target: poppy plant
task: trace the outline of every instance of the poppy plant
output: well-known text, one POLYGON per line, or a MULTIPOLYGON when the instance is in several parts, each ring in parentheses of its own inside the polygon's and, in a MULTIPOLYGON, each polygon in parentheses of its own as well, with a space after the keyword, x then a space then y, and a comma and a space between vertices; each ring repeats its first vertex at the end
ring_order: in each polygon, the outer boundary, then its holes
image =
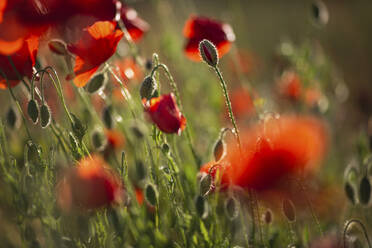
POLYGON ((199 43, 204 39, 208 40, 214 44, 217 48, 219 57, 221 57, 225 54, 230 50, 231 44, 235 39, 235 35, 230 25, 209 18, 196 16, 191 16, 186 22, 183 31, 184 36, 188 39, 184 49, 186 56, 190 59, 194 61, 202 61, 199 52, 199 43))
MULTIPOLYGON (((242 132, 242 155, 238 150, 235 143, 231 143, 228 147, 228 153, 222 160, 218 162, 222 177, 222 184, 231 185, 258 190, 271 190, 279 186, 283 179, 303 173, 309 173, 315 170, 316 166, 324 155, 326 147, 327 135, 326 129, 324 125, 320 120, 310 117, 304 117, 284 116, 277 119, 273 118, 253 126, 242 132)), ((201 172, 207 173, 216 164, 211 162, 201 168, 201 172)))
POLYGON ((160 130, 166 133, 175 133, 179 134, 183 131, 186 126, 186 119, 179 110, 176 104, 174 95, 171 92, 170 94, 164 95, 150 99, 150 101, 143 100, 144 102, 145 111, 160 130))
POLYGON ((99 69, 100 65, 110 58, 115 53, 118 43, 123 36, 123 32, 116 29, 116 23, 107 21, 98 21, 84 30, 81 39, 77 43, 68 45, 68 50, 72 53, 76 55, 74 70, 75 75, 74 82, 78 87, 82 87, 86 85, 93 74, 99 69))
POLYGON ((120 203, 123 199, 124 190, 117 175, 110 169, 103 159, 97 156, 92 156, 92 158, 84 158, 78 162, 77 166, 68 169, 60 179, 57 185, 57 201, 62 210, 69 212, 74 209, 87 210, 100 208, 115 203, 120 203))
POLYGON ((31 36, 22 42, 21 48, 17 51, 9 56, 4 55, 0 55, 0 69, 2 72, 0 75, 0 89, 6 89, 8 86, 7 79, 12 88, 17 85, 23 76, 31 77, 33 72, 33 66, 35 65, 37 52, 39 43, 39 38, 35 36, 31 36), (3 73, 5 74, 6 78, 1 74, 3 73))

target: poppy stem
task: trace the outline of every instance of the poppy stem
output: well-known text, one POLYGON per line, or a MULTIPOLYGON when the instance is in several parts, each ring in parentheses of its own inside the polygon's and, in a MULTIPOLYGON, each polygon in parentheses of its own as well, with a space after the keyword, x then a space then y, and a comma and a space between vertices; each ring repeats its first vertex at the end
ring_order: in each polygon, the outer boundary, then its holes
POLYGON ((136 119, 137 119, 134 110, 130 101, 131 100, 131 96, 129 92, 125 87, 123 82, 117 74, 112 70, 111 66, 107 63, 105 65, 107 69, 112 75, 119 84, 122 90, 122 94, 123 94, 125 99, 127 102, 131 113, 133 118, 136 119))
MULTIPOLYGON (((162 68, 165 72, 170 82, 170 84, 172 88, 172 90, 176 97, 177 104, 182 112, 183 112, 183 107, 180 96, 178 88, 176 83, 168 68, 165 64, 159 63, 161 64, 157 64, 152 70, 151 73, 151 77, 153 77, 156 71, 160 68, 162 68)), ((198 167, 200 166, 201 162, 201 161, 194 148, 192 142, 191 134, 189 130, 190 129, 188 124, 185 130, 187 141, 193 156, 194 160, 198 167)), ((158 79, 159 88, 160 90, 160 82, 158 79)))
POLYGON ((358 224, 362 229, 363 233, 365 237, 369 248, 372 248, 367 232, 365 225, 359 220, 357 219, 351 219, 347 221, 346 221, 343 233, 343 248, 347 248, 346 243, 346 237, 349 226, 354 223, 358 224))
POLYGON ((242 151, 240 137, 239 132, 235 119, 232 109, 232 107, 229 95, 228 94, 227 86, 225 80, 224 80, 220 70, 217 65, 214 67, 213 67, 219 78, 224 95, 226 104, 229 112, 229 117, 231 121, 234 128, 235 134, 238 144, 239 150, 241 155, 243 154, 242 151))

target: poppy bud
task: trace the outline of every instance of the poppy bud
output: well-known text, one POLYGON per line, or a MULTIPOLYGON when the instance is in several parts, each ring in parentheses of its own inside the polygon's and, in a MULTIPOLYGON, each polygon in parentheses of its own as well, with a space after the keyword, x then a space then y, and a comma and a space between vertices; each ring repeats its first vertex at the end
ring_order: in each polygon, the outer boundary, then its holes
POLYGON ((42 128, 45 128, 49 126, 51 122, 51 112, 49 106, 45 104, 43 104, 40 108, 40 119, 41 123, 40 123, 42 128))
POLYGON ((282 205, 283 203, 282 207, 283 213, 288 221, 290 222, 294 222, 296 219, 295 207, 294 206, 291 200, 288 199, 284 199, 282 205))
POLYGON ((108 106, 104 108, 102 114, 102 118, 105 125, 108 129, 112 129, 114 126, 115 120, 114 122, 113 114, 113 110, 112 106, 108 106))
POLYGON ((104 73, 99 73, 92 77, 88 83, 85 87, 86 91, 91 94, 102 91, 104 88, 107 82, 108 78, 106 74, 104 73))
POLYGON ((322 26, 326 25, 328 23, 329 17, 329 13, 327 8, 323 1, 318 0, 314 2, 313 2, 311 7, 312 15, 314 21, 317 25, 322 26))
POLYGON ((155 80, 153 77, 149 76, 147 76, 143 81, 140 88, 140 93, 141 99, 145 99, 144 98, 148 100, 154 97, 155 93, 157 89, 157 85, 155 80))
POLYGON ((368 205, 370 201, 371 195, 371 185, 368 177, 366 176, 364 176, 361 181, 360 183, 359 192, 359 201, 364 205, 368 205))
POLYGON ((75 158, 76 159, 80 159, 81 157, 79 145, 79 143, 75 136, 72 132, 69 132, 69 135, 68 135, 72 151, 73 155, 75 158))
POLYGON ((146 176, 146 169, 144 163, 141 161, 137 161, 136 164, 136 173, 138 180, 144 180, 146 176))
POLYGON ((76 116, 72 114, 71 114, 73 121, 72 125, 71 123, 72 129, 72 130, 74 134, 79 140, 80 141, 82 140, 87 130, 87 127, 83 125, 83 124, 80 119, 76 116))
POLYGON ((215 45, 208 40, 204 39, 199 44, 199 51, 202 58, 208 65, 212 67, 216 67, 217 66, 219 61, 217 47, 216 49, 215 45))
POLYGON ((345 193, 347 197, 353 205, 356 203, 355 194, 353 186, 348 182, 346 182, 344 187, 345 193))
POLYGON ((269 209, 267 209, 263 216, 263 221, 268 225, 272 223, 273 219, 273 214, 271 210, 269 209))
POLYGON ((50 50, 54 53, 58 55, 67 55, 68 53, 67 46, 65 42, 61 40, 57 39, 52 39, 54 40, 49 41, 48 46, 50 50))
POLYGON ((224 141, 222 139, 218 139, 215 145, 214 146, 213 152, 216 163, 217 162, 225 155, 226 146, 224 141))
POLYGON ((99 151, 103 150, 106 146, 107 145, 107 141, 106 137, 102 131, 100 130, 95 130, 92 134, 92 143, 95 149, 99 151))
POLYGON ((225 202, 225 212, 227 216, 230 220, 233 220, 238 217, 239 213, 239 210, 237 200, 233 197, 229 197, 225 202))
POLYGON ((208 204, 204 197, 203 197, 199 195, 199 196, 196 197, 195 201, 195 205, 196 211, 198 215, 201 219, 203 219, 207 218, 209 213, 208 208, 208 204))
POLYGON ((13 129, 17 129, 20 125, 20 117, 18 111, 17 111, 12 107, 10 107, 6 115, 6 119, 9 126, 9 127, 13 129))
POLYGON ((33 123, 34 124, 38 123, 39 111, 38 103, 34 100, 30 100, 27 107, 27 111, 29 116, 33 123))
POLYGON ((205 174, 200 180, 199 187, 200 185, 200 194, 201 196, 205 196, 208 195, 212 188, 212 176, 209 174, 205 174))
POLYGON ((149 205, 153 207, 157 204, 158 196, 158 192, 155 186, 156 185, 151 184, 147 184, 145 188, 145 198, 149 205))
POLYGON ((41 161, 41 153, 40 149, 36 144, 31 141, 28 141, 26 147, 27 150, 25 155, 26 155, 25 161, 26 159, 26 161, 35 165, 39 164, 41 161))
POLYGON ((169 145, 165 143, 164 143, 161 148, 163 153, 166 154, 168 154, 170 150, 169 145))

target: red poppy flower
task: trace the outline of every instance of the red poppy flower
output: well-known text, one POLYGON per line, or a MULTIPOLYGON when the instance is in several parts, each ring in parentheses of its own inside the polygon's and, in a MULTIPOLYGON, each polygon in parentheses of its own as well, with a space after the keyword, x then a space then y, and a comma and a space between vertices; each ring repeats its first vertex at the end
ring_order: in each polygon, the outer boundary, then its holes
POLYGON ((85 29, 80 40, 75 44, 68 45, 69 51, 77 55, 75 62, 74 72, 76 76, 74 79, 74 83, 79 87, 85 86, 93 74, 98 70, 99 66, 112 56, 115 52, 118 44, 123 35, 122 31, 115 29, 117 23, 106 21, 100 21, 85 29))
POLYGON ((199 52, 199 44, 204 38, 210 41, 217 47, 218 51, 219 57, 221 57, 228 52, 231 46, 231 42, 235 41, 235 35, 230 25, 211 19, 204 17, 196 17, 192 16, 186 21, 183 32, 185 37, 188 39, 184 50, 188 58, 194 61, 202 61, 199 52))
POLYGON ((278 83, 279 91, 282 96, 289 99, 290 100, 297 101, 301 97, 302 89, 302 85, 301 81, 299 77, 296 73, 291 71, 286 71, 288 72, 284 72, 278 83))
POLYGON ((121 18, 132 39, 134 42, 138 42, 149 29, 149 24, 142 19, 138 17, 136 10, 125 5, 123 5, 121 9, 121 18))
POLYGON ((67 212, 74 209, 87 210, 100 208, 115 203, 120 203, 123 199, 123 188, 118 177, 100 157, 94 156, 91 158, 83 158, 76 167, 69 168, 57 184, 57 201, 60 207, 67 212))
MULTIPOLYGON (((32 36, 22 42, 22 46, 18 51, 8 57, 8 56, 4 55, 0 55, 0 68, 6 76, 9 82, 12 87, 16 86, 19 82, 19 74, 22 78, 24 76, 31 77, 33 72, 33 67, 35 64, 39 41, 38 37, 32 36), (13 62, 16 72, 13 67, 12 64, 13 62), (12 62, 11 64, 9 57, 10 57, 12 62)), ((5 89, 8 87, 6 79, 0 74, 0 89, 5 89)))
MULTIPOLYGON (((279 186, 283 179, 293 176, 301 172, 312 172, 325 153, 327 136, 324 124, 319 120, 309 117, 300 117, 284 116, 277 119, 272 119, 256 125, 241 133, 243 154, 241 156, 234 143, 228 145, 228 154, 219 162, 220 166, 218 168, 222 174, 222 183, 228 185, 235 185, 244 188, 249 188, 257 190, 271 190, 279 186)), ((215 163, 210 162, 201 168, 202 172, 208 173, 210 169, 215 163)))
POLYGON ((147 112, 151 119, 157 126, 160 130, 166 133, 176 133, 180 134, 182 130, 186 127, 186 119, 179 110, 176 104, 175 98, 173 94, 164 95, 154 98, 147 102, 145 102, 145 111, 147 112))

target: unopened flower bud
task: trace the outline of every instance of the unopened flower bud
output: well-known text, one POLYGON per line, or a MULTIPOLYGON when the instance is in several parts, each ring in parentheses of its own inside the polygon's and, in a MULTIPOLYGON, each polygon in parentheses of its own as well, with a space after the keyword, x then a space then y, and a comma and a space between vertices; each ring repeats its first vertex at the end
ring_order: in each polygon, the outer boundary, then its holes
POLYGON ((150 76, 147 76, 143 81, 140 88, 140 95, 141 99, 145 99, 149 100, 150 99, 154 96, 157 89, 157 85, 156 82, 154 78, 150 76))
POLYGON ((353 186, 348 182, 346 182, 344 187, 345 193, 347 197, 353 205, 354 204, 356 203, 355 195, 355 192, 353 186))
POLYGON ((205 62, 212 67, 216 67, 218 64, 219 59, 218 58, 218 51, 214 44, 208 40, 204 39, 199 44, 199 51, 201 56, 204 61, 205 62))
POLYGON ((150 206, 155 206, 157 203, 158 196, 158 192, 155 186, 156 185, 151 184, 147 184, 145 188, 145 198, 147 202, 150 206))
POLYGON ((369 178, 366 176, 365 176, 361 179, 360 183, 359 192, 359 199, 360 203, 364 205, 368 205, 370 201, 371 195, 371 186, 369 178))
POLYGON ((43 104, 40 108, 40 119, 41 123, 40 123, 42 128, 45 128, 49 126, 51 122, 51 112, 49 106, 45 104, 43 104))
POLYGON ((102 91, 104 88, 107 82, 108 78, 106 74, 104 73, 99 73, 92 77, 88 83, 85 87, 86 91, 91 94, 102 91))
POLYGON ((34 124, 36 124, 38 122, 39 114, 39 108, 38 103, 34 100, 30 100, 27 107, 27 111, 29 116, 33 123, 34 124))
POLYGON ((226 146, 224 141, 222 139, 218 139, 215 145, 214 146, 213 152, 216 163, 217 162, 225 155, 226 146))
POLYGON ((284 199, 282 207, 283 213, 289 222, 293 222, 297 219, 296 218, 295 208, 291 200, 287 199, 284 199))
POLYGON ((95 149, 99 151, 101 151, 105 148, 107 144, 107 140, 104 134, 101 130, 95 130, 92 134, 92 143, 95 149))
POLYGON ((199 196, 196 197, 195 201, 195 205, 196 211, 199 217, 203 219, 207 218, 209 213, 208 204, 204 197, 203 197, 199 195, 199 196))

